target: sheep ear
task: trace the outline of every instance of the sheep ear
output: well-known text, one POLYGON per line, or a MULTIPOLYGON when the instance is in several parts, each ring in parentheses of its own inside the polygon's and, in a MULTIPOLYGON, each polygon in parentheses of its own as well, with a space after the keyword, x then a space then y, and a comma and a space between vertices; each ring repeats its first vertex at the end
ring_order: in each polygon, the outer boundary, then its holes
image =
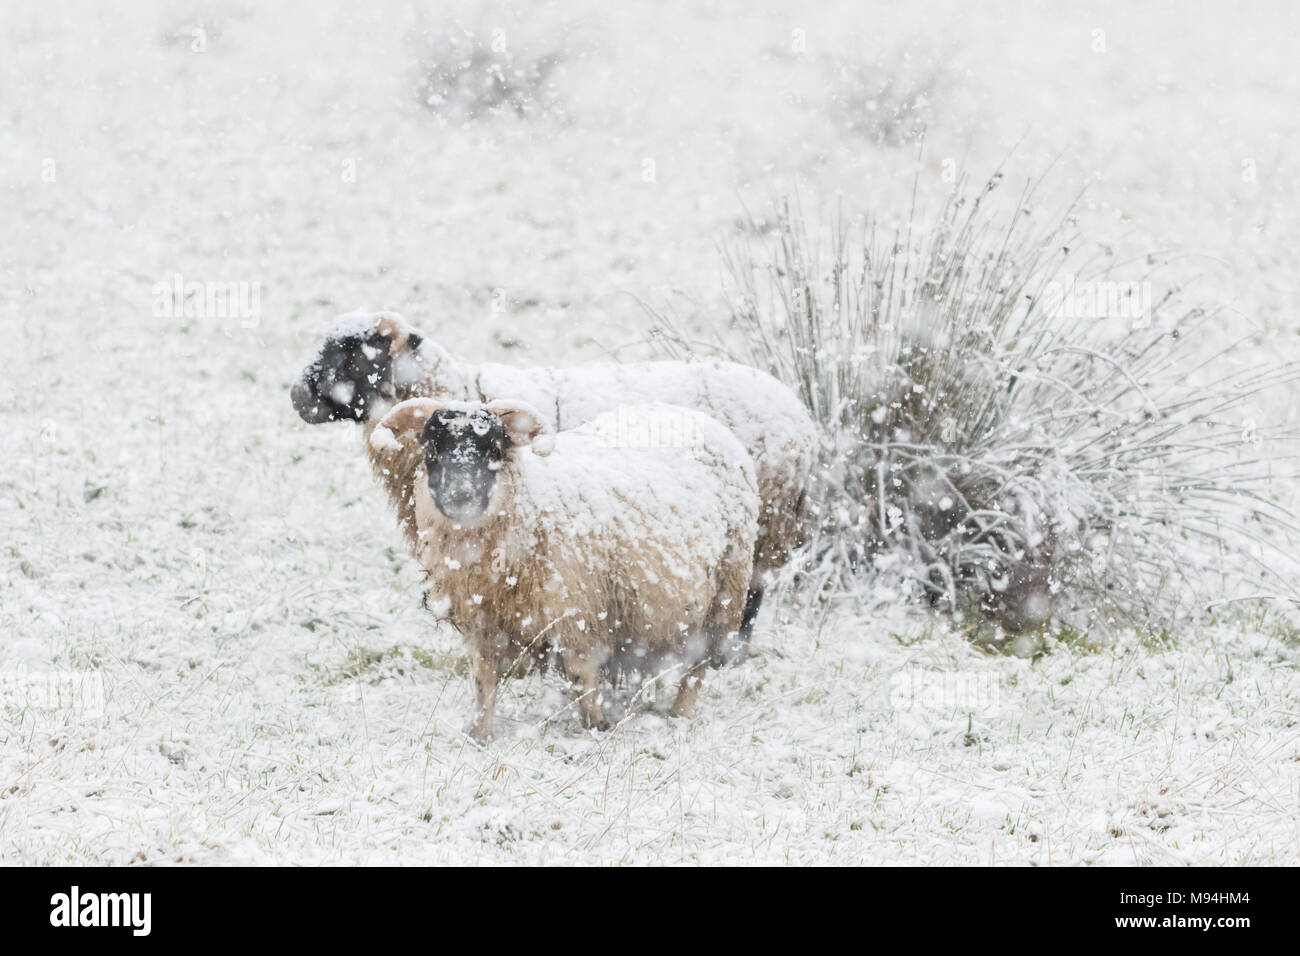
POLYGON ((375 314, 374 327, 381 334, 390 339, 389 353, 394 357, 419 347, 424 337, 409 325, 399 313, 387 311, 375 314))
POLYGON ((427 398, 413 398, 400 403, 391 409, 379 422, 370 435, 370 445, 377 451, 391 450, 395 446, 399 446, 397 438, 418 437, 431 416, 447 405, 443 402, 427 398))
POLYGON ((554 435, 548 424, 534 407, 522 401, 506 399, 491 402, 486 405, 486 410, 500 418, 505 426, 509 440, 514 447, 530 446, 535 454, 544 456, 550 454, 554 445, 554 435))

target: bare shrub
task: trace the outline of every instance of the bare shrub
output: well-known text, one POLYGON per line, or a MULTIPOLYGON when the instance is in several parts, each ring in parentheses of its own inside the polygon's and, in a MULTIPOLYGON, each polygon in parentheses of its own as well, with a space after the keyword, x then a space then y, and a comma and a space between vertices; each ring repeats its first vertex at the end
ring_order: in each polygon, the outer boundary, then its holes
POLYGON ((923 65, 898 62, 888 66, 879 63, 837 58, 828 61, 826 67, 830 92, 830 106, 833 114, 841 120, 849 132, 882 146, 901 146, 921 141, 934 118, 934 102, 948 81, 948 73, 938 64, 923 65))
POLYGON ((553 83, 553 73, 563 60, 563 51, 553 50, 530 56, 515 53, 507 48, 493 49, 493 38, 456 29, 431 35, 417 84, 417 99, 422 106, 444 119, 463 122, 504 115, 524 118, 538 116, 563 116, 561 99, 553 83))
MULTIPOLYGON (((1070 211, 1043 234, 1028 228, 1033 183, 1005 215, 987 205, 1001 173, 974 194, 960 184, 932 222, 912 216, 888 230, 873 216, 853 230, 842 216, 812 236, 797 205, 786 202, 768 229, 758 227, 723 250, 733 312, 719 339, 731 356, 766 369, 795 389, 822 427, 823 441, 814 498, 817 526, 796 578, 799 590, 826 602, 860 593, 863 574, 895 574, 933 605, 954 610, 977 607, 1011 633, 1060 621, 1091 629, 1119 622, 1167 628, 1214 597, 1257 592, 1297 595, 1288 546, 1298 520, 1272 493, 1289 478, 1275 437, 1251 423, 1242 410, 1262 391, 1298 377, 1295 364, 1216 378, 1194 359, 1191 340, 1212 330, 1212 314, 1178 305, 1177 289, 1133 304, 1121 293, 1103 307, 1134 314, 1079 316, 1062 290, 1132 291, 1108 266, 1075 265, 1081 243, 1070 211)), ((671 328, 660 340, 677 353, 693 348, 671 328)))

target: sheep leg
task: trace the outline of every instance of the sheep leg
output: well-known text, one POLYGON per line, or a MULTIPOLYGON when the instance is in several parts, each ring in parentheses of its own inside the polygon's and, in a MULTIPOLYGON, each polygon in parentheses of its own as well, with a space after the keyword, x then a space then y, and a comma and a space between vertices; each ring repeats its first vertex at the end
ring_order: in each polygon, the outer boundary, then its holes
POLYGON ((583 726, 590 729, 603 730, 608 729, 608 724, 599 700, 599 666, 587 655, 566 651, 561 658, 567 678, 574 686, 578 694, 579 711, 583 726))
POLYGON ((747 645, 752 635, 753 629, 764 595, 764 589, 761 585, 749 588, 739 630, 739 640, 742 645, 747 645))
POLYGON ((740 619, 740 629, 736 634, 735 640, 729 640, 725 632, 716 640, 707 665, 716 671, 726 663, 741 663, 749 652, 749 640, 754 632, 754 618, 758 618, 758 608, 763 602, 763 588, 750 588, 749 594, 745 594, 745 610, 740 619))
POLYGON ((729 620, 727 615, 720 615, 715 608, 710 629, 714 635, 710 655, 709 666, 717 669, 729 663, 740 663, 746 656, 755 619, 764 594, 763 586, 751 587, 747 592, 745 605, 737 627, 733 629, 734 618, 729 620))
POLYGON ((688 719, 693 717, 699 690, 709 663, 708 659, 702 659, 689 669, 680 682, 678 692, 670 712, 674 716, 688 719))
POLYGON ((494 713, 498 671, 496 658, 490 647, 490 642, 475 642, 471 649, 472 676, 474 687, 474 719, 468 733, 476 740, 482 742, 490 738, 494 713))

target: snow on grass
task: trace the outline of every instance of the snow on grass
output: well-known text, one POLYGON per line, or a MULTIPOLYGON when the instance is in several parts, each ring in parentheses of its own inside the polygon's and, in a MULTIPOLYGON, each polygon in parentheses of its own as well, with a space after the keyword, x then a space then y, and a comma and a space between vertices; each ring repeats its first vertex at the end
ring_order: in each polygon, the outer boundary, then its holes
MULTIPOLYGON (((756 862, 1293 863, 1300 859, 1300 716, 1295 623, 1254 613, 1167 637, 1131 634, 1108 646, 1072 634, 1024 657, 986 653, 942 621, 882 599, 872 616, 833 615, 818 632, 774 606, 761 618, 753 660, 709 676, 695 722, 674 721, 640 704, 608 735, 586 735, 554 677, 506 683, 496 743, 480 749, 466 740, 470 693, 461 643, 419 608, 420 578, 369 475, 356 428, 302 424, 286 391, 319 330, 352 307, 397 308, 457 354, 484 360, 573 364, 641 339, 648 323, 636 299, 688 305, 701 328, 722 313, 715 241, 795 185, 811 205, 843 192, 853 208, 907 211, 916 153, 854 132, 827 87, 826 63, 896 61, 918 35, 951 34, 945 77, 926 104, 926 174, 941 184, 948 157, 987 172, 1012 148, 1024 180, 1058 157, 1062 204, 1092 178, 1082 226, 1126 255, 1173 248, 1194 257, 1207 301, 1229 306, 1223 341, 1246 337, 1252 361, 1294 356, 1296 178, 1283 173, 1296 154, 1289 7, 1243 19, 1206 5, 1187 18, 1103 6, 1067 13, 802 6, 568 5, 542 14, 495 5, 403 12, 322 2, 273 11, 232 3, 204 3, 185 24, 166 4, 136 3, 75 15, 60 8, 5 8, 0 120, 5 215, 0 218, 0 419, 0 860, 6 863, 756 862), (411 37, 443 17, 487 37, 499 26, 522 64, 564 51, 548 81, 563 112, 440 120, 417 97, 428 48, 411 37), (157 313, 178 274, 186 282, 259 284, 259 314, 157 313)), ((1294 391, 1260 402, 1260 421, 1296 425, 1294 391)))
POLYGON ((104 718, 68 725, 33 715, 11 721, 5 751, 4 846, 8 862, 410 862, 1279 863, 1294 859, 1297 741, 1294 710, 1296 643, 1275 635, 1196 634, 1198 653, 1131 642, 1097 651, 1059 646, 1035 660, 982 654, 960 638, 895 614, 818 635, 774 624, 755 659, 713 678, 701 702, 701 718, 688 724, 637 708, 606 735, 583 734, 566 695, 552 683, 534 676, 506 684, 498 741, 479 749, 461 733, 471 702, 463 657, 451 635, 428 633, 415 615, 397 615, 380 629, 270 626, 257 635, 279 647, 272 653, 250 640, 186 660, 182 655, 104 662, 109 701, 104 718))

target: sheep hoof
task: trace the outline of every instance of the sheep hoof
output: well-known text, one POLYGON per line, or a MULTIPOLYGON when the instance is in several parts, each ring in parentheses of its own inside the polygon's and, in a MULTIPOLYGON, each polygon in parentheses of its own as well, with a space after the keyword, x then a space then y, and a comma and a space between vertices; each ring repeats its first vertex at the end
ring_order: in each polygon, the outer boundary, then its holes
POLYGON ((710 656, 709 667, 716 670, 729 665, 736 665, 744 662, 749 655, 749 643, 744 640, 735 640, 728 642, 726 647, 717 650, 710 656))

